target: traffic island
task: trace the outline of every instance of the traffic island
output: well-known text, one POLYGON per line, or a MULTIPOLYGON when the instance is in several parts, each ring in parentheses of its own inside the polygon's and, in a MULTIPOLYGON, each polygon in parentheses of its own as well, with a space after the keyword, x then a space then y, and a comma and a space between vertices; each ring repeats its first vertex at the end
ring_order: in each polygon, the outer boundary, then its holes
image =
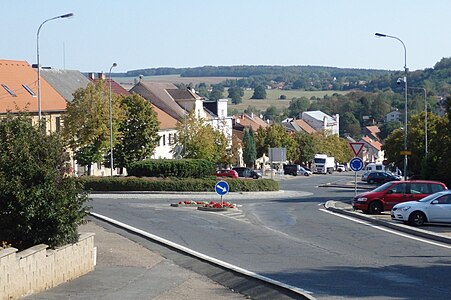
POLYGON ((185 201, 180 201, 177 203, 173 203, 169 205, 172 207, 197 207, 204 206, 209 204, 209 202, 205 201, 196 201, 189 200, 185 201))

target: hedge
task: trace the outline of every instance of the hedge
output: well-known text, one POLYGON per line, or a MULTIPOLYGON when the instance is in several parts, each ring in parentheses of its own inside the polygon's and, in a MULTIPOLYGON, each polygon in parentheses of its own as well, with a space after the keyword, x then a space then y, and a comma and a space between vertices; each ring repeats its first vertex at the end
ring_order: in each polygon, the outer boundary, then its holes
POLYGON ((206 160, 194 159, 166 160, 160 159, 151 160, 147 160, 135 162, 131 164, 127 168, 127 172, 129 176, 146 177, 157 177, 196 178, 208 177, 214 174, 215 168, 215 164, 206 160))
POLYGON ((92 191, 170 191, 193 192, 215 192, 215 184, 220 180, 228 181, 230 188, 230 192, 270 191, 279 191, 279 186, 278 182, 271 179, 221 179, 211 176, 207 178, 154 178, 144 177, 140 178, 136 177, 105 177, 83 176, 78 179, 83 183, 85 190, 92 191))

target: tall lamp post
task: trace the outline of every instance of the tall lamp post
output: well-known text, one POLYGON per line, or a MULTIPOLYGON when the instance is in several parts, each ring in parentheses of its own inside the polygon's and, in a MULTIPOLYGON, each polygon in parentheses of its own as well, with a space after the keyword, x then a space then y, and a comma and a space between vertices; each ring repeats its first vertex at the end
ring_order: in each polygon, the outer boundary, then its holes
POLYGON ((425 116, 424 120, 425 132, 425 157, 427 160, 428 152, 428 146, 427 123, 427 112, 428 114, 427 107, 427 92, 425 88, 419 87, 408 87, 411 89, 422 90, 424 93, 424 104, 425 116))
POLYGON ((405 45, 402 40, 397 37, 385 34, 379 33, 375 33, 375 36, 378 37, 387 38, 391 38, 399 41, 402 45, 404 49, 404 68, 405 74, 403 80, 405 85, 404 90, 405 88, 405 106, 404 111, 405 109, 404 130, 404 152, 403 150, 404 156, 404 180, 407 180, 407 167, 408 161, 407 140, 407 129, 408 115, 407 108, 408 110, 407 101, 408 90, 407 83, 407 75, 408 71, 407 64, 407 53, 405 45))
POLYGON ((37 81, 38 89, 38 115, 39 127, 41 124, 42 115, 41 108, 41 99, 40 78, 40 72, 41 68, 40 64, 39 45, 39 37, 40 31, 42 27, 46 22, 57 19, 64 18, 68 18, 73 16, 75 14, 71 13, 66 14, 62 15, 56 17, 50 18, 41 23, 38 29, 37 34, 37 63, 38 77, 37 81))
POLYGON ((112 68, 116 67, 118 65, 115 63, 113 63, 109 70, 109 114, 110 144, 110 175, 112 178, 113 174, 114 165, 113 156, 113 128, 112 109, 112 81, 111 76, 112 68))

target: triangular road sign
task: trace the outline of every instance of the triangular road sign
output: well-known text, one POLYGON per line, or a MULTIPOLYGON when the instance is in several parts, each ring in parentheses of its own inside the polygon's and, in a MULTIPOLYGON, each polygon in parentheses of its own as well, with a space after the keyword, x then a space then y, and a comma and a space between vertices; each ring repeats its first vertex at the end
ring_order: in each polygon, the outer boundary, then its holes
POLYGON ((350 142, 349 145, 350 145, 352 150, 356 157, 359 155, 365 144, 366 143, 360 142, 350 142))

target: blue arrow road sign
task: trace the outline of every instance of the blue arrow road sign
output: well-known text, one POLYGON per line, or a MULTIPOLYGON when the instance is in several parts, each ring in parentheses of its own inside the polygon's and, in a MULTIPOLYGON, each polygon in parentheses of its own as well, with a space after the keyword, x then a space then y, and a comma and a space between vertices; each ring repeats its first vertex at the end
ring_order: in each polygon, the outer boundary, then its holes
POLYGON ((223 181, 218 181, 215 186, 215 190, 218 195, 222 196, 228 193, 229 191, 229 184, 227 182, 223 181))
POLYGON ((350 162, 350 166, 351 170, 356 172, 362 170, 363 168, 363 161, 362 159, 358 157, 354 157, 350 162))

